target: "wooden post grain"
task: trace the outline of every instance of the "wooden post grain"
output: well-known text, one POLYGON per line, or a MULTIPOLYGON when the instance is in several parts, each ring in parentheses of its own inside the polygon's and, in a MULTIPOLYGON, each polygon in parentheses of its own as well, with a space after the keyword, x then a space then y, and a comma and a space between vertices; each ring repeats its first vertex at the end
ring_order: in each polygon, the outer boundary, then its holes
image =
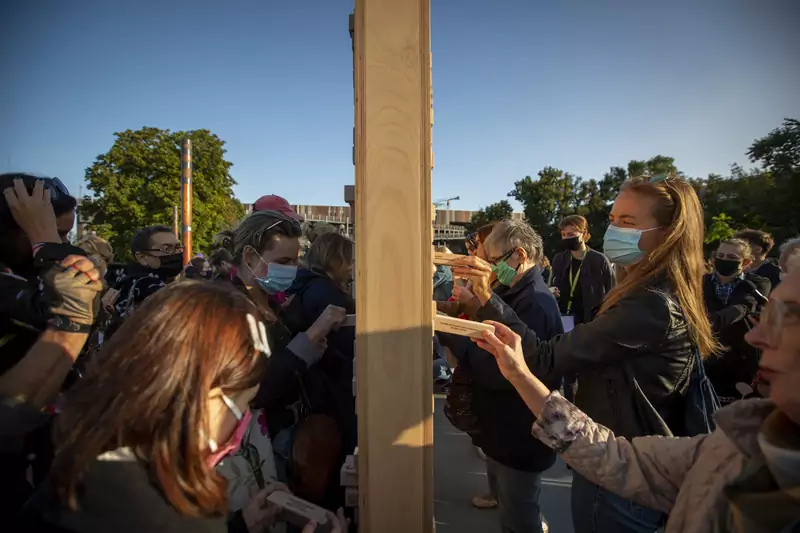
POLYGON ((430 53, 430 0, 356 0, 354 23, 356 119, 356 263, 357 306, 356 347, 357 394, 359 425, 359 524, 361 533, 429 533, 433 531, 432 322, 431 130, 430 53))

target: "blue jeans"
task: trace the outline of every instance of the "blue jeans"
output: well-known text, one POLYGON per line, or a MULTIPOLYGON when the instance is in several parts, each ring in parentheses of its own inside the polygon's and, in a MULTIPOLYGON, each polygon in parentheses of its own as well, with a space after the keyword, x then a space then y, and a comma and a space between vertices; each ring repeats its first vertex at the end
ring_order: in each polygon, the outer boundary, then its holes
POLYGON ((666 515, 658 511, 644 507, 599 487, 578 474, 573 472, 571 496, 571 505, 574 529, 575 533, 654 533, 665 523, 666 515))
POLYGON ((504 466, 487 456, 486 465, 490 491, 497 498, 501 524, 502 533, 542 533, 541 514, 539 504, 539 498, 541 491, 541 473, 520 471, 504 466))

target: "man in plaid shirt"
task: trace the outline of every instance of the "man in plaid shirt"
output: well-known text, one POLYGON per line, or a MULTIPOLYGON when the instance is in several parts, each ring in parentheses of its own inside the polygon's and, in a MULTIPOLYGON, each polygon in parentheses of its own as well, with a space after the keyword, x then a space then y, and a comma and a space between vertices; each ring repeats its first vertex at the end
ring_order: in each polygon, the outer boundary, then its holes
POLYGON ((709 318, 716 336, 725 349, 718 357, 709 358, 706 362, 706 371, 723 404, 742 398, 735 385, 742 383, 749 386, 756 374, 761 351, 745 342, 745 334, 751 329, 751 318, 758 315, 770 290, 770 283, 768 279, 746 271, 752 261, 749 243, 741 239, 729 239, 721 243, 715 255, 715 272, 704 276, 704 298, 709 318))

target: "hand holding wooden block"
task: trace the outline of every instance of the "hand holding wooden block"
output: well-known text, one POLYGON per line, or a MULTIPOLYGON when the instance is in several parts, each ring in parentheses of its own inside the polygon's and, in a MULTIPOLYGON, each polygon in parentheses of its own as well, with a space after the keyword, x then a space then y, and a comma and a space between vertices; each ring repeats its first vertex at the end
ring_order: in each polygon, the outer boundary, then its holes
POLYGON ((433 257, 433 261, 434 265, 455 266, 460 265, 462 260, 468 256, 456 254, 451 254, 440 252, 434 252, 433 257))
POLYGON ((328 513, 325 509, 286 492, 276 491, 271 494, 267 497, 267 501, 271 504, 281 509, 281 518, 285 521, 290 523, 300 528, 304 528, 311 520, 317 523, 316 533, 330 533, 333 528, 333 524, 329 518, 328 513))
POLYGON ((482 337, 484 331, 490 331, 494 333, 495 329, 492 325, 440 315, 434 316, 434 330, 465 336, 478 339, 482 337))

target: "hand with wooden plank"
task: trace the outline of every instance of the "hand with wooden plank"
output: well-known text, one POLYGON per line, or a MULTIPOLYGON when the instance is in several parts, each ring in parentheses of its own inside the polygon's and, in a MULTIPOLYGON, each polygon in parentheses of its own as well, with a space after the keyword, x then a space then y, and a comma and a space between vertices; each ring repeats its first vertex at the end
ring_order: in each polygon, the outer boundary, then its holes
POLYGON ((494 275, 491 264, 476 256, 462 256, 452 268, 454 276, 468 279, 472 281, 472 292, 478 299, 482 306, 486 304, 492 295, 491 283, 494 275))

